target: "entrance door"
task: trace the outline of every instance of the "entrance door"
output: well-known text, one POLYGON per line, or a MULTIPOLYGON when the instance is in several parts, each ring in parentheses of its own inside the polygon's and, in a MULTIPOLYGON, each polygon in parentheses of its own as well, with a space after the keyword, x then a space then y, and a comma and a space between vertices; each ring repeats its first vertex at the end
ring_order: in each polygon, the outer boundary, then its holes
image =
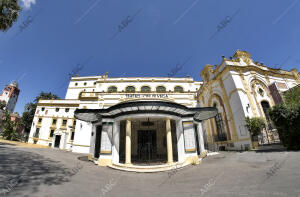
POLYGON ((138 133, 138 160, 141 161, 149 161, 155 159, 156 157, 157 148, 156 143, 156 131, 154 130, 139 130, 138 133))
POLYGON ((61 137, 61 135, 56 135, 55 137, 55 141, 54 146, 55 148, 59 148, 61 137))
POLYGON ((101 138, 102 126, 100 125, 101 126, 97 126, 96 129, 95 143, 94 158, 99 158, 101 143, 101 138))

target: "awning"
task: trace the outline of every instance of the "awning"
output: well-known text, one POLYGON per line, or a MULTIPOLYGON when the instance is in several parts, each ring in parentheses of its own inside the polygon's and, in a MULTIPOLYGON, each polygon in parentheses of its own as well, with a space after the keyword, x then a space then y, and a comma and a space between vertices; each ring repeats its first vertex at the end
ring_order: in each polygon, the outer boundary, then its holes
POLYGON ((115 118, 119 116, 135 114, 144 114, 148 113, 155 114, 159 113, 160 114, 167 114, 182 117, 193 117, 195 121, 200 121, 212 118, 216 116, 218 112, 215 107, 206 107, 190 108, 180 104, 166 101, 130 101, 128 102, 120 103, 110 107, 106 109, 77 109, 75 112, 75 117, 80 120, 91 122, 101 121, 102 118, 115 118))

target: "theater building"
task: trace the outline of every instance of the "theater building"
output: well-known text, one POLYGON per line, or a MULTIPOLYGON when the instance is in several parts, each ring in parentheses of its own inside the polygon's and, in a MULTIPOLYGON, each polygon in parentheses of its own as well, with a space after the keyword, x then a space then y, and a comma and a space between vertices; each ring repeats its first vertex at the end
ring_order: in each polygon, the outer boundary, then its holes
MULTIPOLYGON (((222 63, 216 66, 206 65, 200 73, 203 81, 195 81, 190 77, 181 78, 163 77, 131 77, 111 78, 106 74, 101 76, 81 77, 72 77, 64 100, 39 100, 31 130, 29 142, 49 146, 60 149, 89 154, 89 159, 102 166, 108 166, 116 168, 138 169, 146 163, 151 166, 160 165, 164 168, 179 164, 184 165, 195 163, 199 163, 199 158, 206 156, 207 150, 223 149, 228 150, 244 150, 253 147, 249 133, 245 127, 245 116, 260 116, 269 121, 265 110, 280 101, 280 93, 300 83, 300 76, 296 69, 289 71, 270 68, 260 63, 254 63, 248 52, 237 50, 233 58, 226 59, 224 56, 222 63)), ((272 128, 265 131, 271 132, 272 128)))

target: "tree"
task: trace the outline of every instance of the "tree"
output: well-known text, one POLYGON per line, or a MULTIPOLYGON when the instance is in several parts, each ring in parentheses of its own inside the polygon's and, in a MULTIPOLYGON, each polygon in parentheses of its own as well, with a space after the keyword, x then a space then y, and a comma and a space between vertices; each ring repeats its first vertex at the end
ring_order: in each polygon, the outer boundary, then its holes
POLYGON ((6 106, 6 102, 4 101, 0 101, 0 110, 4 110, 4 109, 6 106))
POLYGON ((37 103, 40 99, 49 100, 55 99, 59 99, 60 98, 56 95, 51 93, 52 92, 47 93, 42 91, 35 99, 34 102, 37 103))
POLYGON ((300 94, 300 85, 291 89, 284 93, 284 103, 275 106, 268 110, 268 113, 278 132, 282 144, 290 150, 300 150, 300 94))
POLYGON ((252 137, 258 136, 261 132, 263 128, 265 128, 266 125, 264 119, 259 117, 255 117, 251 118, 247 117, 245 119, 246 123, 246 126, 250 133, 252 137))
POLYGON ((3 135, 4 139, 11 140, 18 140, 20 137, 20 126, 18 122, 15 122, 11 120, 11 117, 9 112, 7 111, 6 110, 4 119, 2 123, 2 137, 3 135))
POLYGON ((285 105, 291 107, 295 107, 300 105, 300 86, 297 86, 285 92, 283 96, 284 98, 285 105))
POLYGON ((34 102, 27 103, 25 106, 25 107, 24 111, 22 115, 21 122, 24 127, 26 133, 29 133, 31 128, 31 126, 35 113, 38 101, 41 99, 45 99, 49 100, 54 99, 58 99, 60 98, 56 95, 51 93, 52 92, 47 93, 42 91, 34 100, 34 102))
POLYGON ((2 31, 6 31, 11 27, 14 22, 16 22, 19 15, 19 10, 20 12, 21 8, 18 4, 18 0, 0 0, 0 30, 2 31))

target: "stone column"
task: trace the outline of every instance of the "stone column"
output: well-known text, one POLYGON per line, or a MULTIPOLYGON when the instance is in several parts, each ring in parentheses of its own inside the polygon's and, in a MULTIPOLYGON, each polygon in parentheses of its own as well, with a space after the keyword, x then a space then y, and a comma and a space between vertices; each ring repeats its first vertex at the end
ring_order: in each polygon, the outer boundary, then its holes
POLYGON ((173 163, 173 157, 172 142, 171 126, 171 122, 169 118, 167 118, 166 121, 166 132, 167 148, 167 152, 168 162, 166 163, 173 163))
POLYGON ((200 151, 200 155, 203 156, 203 154, 205 154, 204 142, 203 133, 202 125, 203 124, 199 123, 197 125, 198 134, 199 138, 198 140, 199 140, 200 151))
POLYGON ((131 122, 130 120, 126 120, 126 147, 125 160, 125 164, 129 164, 130 166, 131 162, 131 122))

